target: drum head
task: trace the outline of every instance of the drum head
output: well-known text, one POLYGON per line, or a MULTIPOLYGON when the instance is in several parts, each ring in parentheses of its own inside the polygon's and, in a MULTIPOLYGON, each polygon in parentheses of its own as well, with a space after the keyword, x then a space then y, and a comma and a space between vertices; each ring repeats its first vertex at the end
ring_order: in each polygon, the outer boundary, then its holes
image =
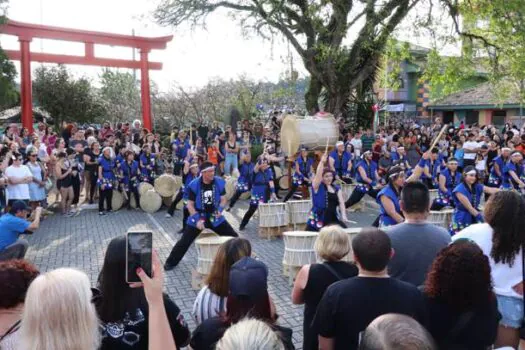
POLYGON ((279 178, 279 187, 284 190, 288 190, 289 188, 289 176, 287 175, 285 175, 279 178))
POLYGON ((298 150, 300 145, 300 135, 297 129, 297 121, 296 117, 292 115, 288 115, 283 121, 282 123, 280 136, 281 140, 281 147, 283 151, 287 156, 291 156, 295 154, 298 150))

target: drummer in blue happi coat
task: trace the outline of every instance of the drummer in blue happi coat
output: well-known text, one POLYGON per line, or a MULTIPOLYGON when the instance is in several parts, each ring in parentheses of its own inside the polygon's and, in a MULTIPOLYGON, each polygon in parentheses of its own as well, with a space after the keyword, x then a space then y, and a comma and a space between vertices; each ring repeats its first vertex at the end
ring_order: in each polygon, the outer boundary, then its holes
POLYGON ((226 211, 230 211, 234 206, 242 194, 247 192, 251 190, 252 186, 252 182, 253 172, 255 166, 251 159, 251 154, 249 151, 241 155, 241 162, 238 169, 239 171, 239 176, 236 187, 236 191, 232 198, 226 211))
POLYGON ((357 185, 348 199, 345 204, 346 208, 350 207, 358 202, 367 194, 373 198, 376 199, 378 193, 383 186, 380 183, 381 179, 378 173, 378 168, 376 163, 372 159, 372 152, 368 150, 363 153, 362 158, 357 165, 356 177, 357 185))
POLYGON ((172 149, 173 166, 174 168, 173 172, 175 176, 176 175, 180 176, 182 172, 184 165, 184 161, 187 160, 188 152, 191 148, 191 145, 186 137, 186 133, 183 130, 179 131, 176 139, 172 141, 171 145, 172 149))
POLYGON ((395 225, 404 221, 404 218, 402 214, 399 201, 400 193, 406 178, 404 170, 401 166, 392 166, 387 173, 388 184, 378 193, 376 202, 380 205, 379 227, 395 225))
POLYGON ((442 159, 440 156, 438 148, 435 147, 431 150, 430 157, 426 162, 423 173, 421 177, 422 182, 426 184, 429 189, 434 189, 438 187, 439 175, 440 170, 443 163, 442 159))
POLYGON ((438 179, 438 197, 433 202, 431 206, 431 210, 438 211, 446 207, 454 207, 454 202, 452 198, 453 191, 456 187, 461 181, 461 174, 458 170, 458 162, 456 158, 449 158, 447 164, 447 168, 440 173, 438 179))
POLYGON ((250 219, 257 209, 260 203, 267 203, 269 200, 276 201, 277 199, 275 192, 274 180, 273 173, 270 168, 266 153, 260 156, 253 170, 252 185, 250 205, 241 222, 239 230, 244 230, 250 219))
POLYGON ((236 232, 226 220, 223 215, 223 211, 227 202, 225 195, 225 182, 222 178, 215 176, 215 166, 209 162, 206 161, 201 164, 201 175, 190 183, 188 187, 188 201, 187 206, 190 216, 189 216, 182 236, 177 242, 170 254, 164 266, 165 270, 170 270, 176 267, 198 235, 206 228, 210 229, 219 235, 224 236, 237 236, 236 232))
POLYGON ((313 173, 313 159, 308 156, 308 149, 303 146, 298 157, 294 163, 294 173, 292 177, 292 185, 289 191, 285 197, 283 201, 284 202, 288 201, 302 184, 309 186, 311 181, 311 176, 313 173))
POLYGON ((125 160, 120 163, 120 170, 122 175, 121 182, 123 191, 126 195, 127 199, 125 205, 127 209, 131 209, 131 194, 133 194, 135 198, 135 203, 138 205, 140 201, 140 197, 138 191, 138 189, 140 174, 138 162, 134 160, 135 155, 133 151, 127 150, 125 153, 125 160))
POLYGON ((334 184, 335 177, 333 170, 328 167, 328 156, 326 152, 321 158, 317 168, 315 176, 312 181, 312 207, 307 222, 307 231, 319 231, 322 227, 334 224, 346 228, 345 222, 348 221, 346 214, 342 192, 340 186, 334 184), (339 213, 336 211, 339 207, 339 213))
POLYGON ((492 194, 500 190, 499 189, 487 187, 482 184, 478 183, 478 175, 474 166, 468 166, 464 169, 462 181, 453 191, 452 197, 455 205, 455 209, 453 215, 450 230, 451 236, 474 223, 481 223, 484 221, 482 213, 479 207, 482 194, 485 193, 492 194))
POLYGON ((505 168, 506 163, 510 160, 511 149, 507 147, 503 147, 501 150, 501 155, 497 156, 492 162, 492 166, 490 170, 489 178, 486 186, 497 188, 501 187, 503 180, 503 175, 505 168))
POLYGON ((329 165, 331 169, 335 172, 335 178, 349 184, 352 183, 351 177, 350 175, 352 171, 352 154, 347 152, 342 141, 338 141, 335 146, 335 150, 330 153, 329 160, 329 165))
POLYGON ((189 213, 186 208, 187 200, 187 190, 191 182, 199 176, 199 166, 197 162, 190 163, 186 160, 183 171, 182 181, 182 185, 170 206, 165 216, 168 218, 173 216, 175 210, 178 204, 182 200, 184 200, 183 223, 183 227, 179 232, 180 234, 184 230, 189 213))
POLYGON ((141 181, 146 182, 153 184, 155 176, 155 154, 151 153, 151 149, 150 145, 146 144, 142 148, 142 152, 139 157, 139 163, 141 174, 141 181))
POLYGON ((518 151, 514 151, 511 155, 509 161, 505 164, 503 174, 503 179, 501 188, 507 190, 512 190, 510 189, 519 190, 525 188, 525 182, 521 179, 524 175, 523 166, 523 155, 518 151))

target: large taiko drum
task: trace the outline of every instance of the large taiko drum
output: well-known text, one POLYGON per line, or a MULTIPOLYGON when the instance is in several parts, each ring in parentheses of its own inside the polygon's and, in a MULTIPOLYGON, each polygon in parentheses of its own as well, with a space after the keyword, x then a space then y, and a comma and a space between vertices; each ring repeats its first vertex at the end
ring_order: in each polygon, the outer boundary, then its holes
POLYGON ((278 180, 279 185, 280 189, 284 190, 288 190, 289 188, 289 175, 282 175, 278 180))
POLYGON ((287 202, 289 215, 290 215, 289 220, 289 224, 301 224, 306 223, 308 219, 309 213, 312 207, 312 202, 309 200, 292 200, 287 202))
POLYGON ((342 183, 341 185, 341 189, 344 201, 347 201, 352 193, 356 186, 356 184, 350 184, 342 183))
POLYGON ((175 193, 177 189, 176 188, 176 183, 175 176, 174 176, 170 174, 162 174, 162 175, 155 179, 154 184, 155 191, 161 195, 163 197, 172 197, 175 193))
POLYGON ((316 253, 314 248, 315 242, 318 236, 318 232, 294 231, 284 232, 283 236, 285 248, 284 247, 283 266, 293 266, 297 267, 316 262, 316 253))
POLYGON ((150 213, 154 213, 159 210, 162 204, 162 197, 154 190, 149 190, 140 196, 140 207, 146 212, 150 213))
MULTIPOLYGON (((360 233, 362 229, 361 227, 353 227, 355 228, 350 228, 344 229, 345 232, 349 234, 350 244, 350 248, 351 246, 353 237, 360 233)), ((354 257, 352 249, 350 249, 349 253, 341 260, 349 262, 354 262, 354 257)))
POLYGON ((453 209, 443 209, 439 211, 430 211, 428 218, 429 222, 435 225, 445 227, 443 228, 448 229, 450 224, 451 224, 452 218, 454 211, 453 209))
POLYGON ((332 146, 339 140, 339 128, 334 117, 328 114, 324 117, 313 117, 299 118, 293 115, 288 115, 283 119, 280 136, 281 140, 281 147, 285 154, 289 156, 293 155, 298 151, 300 146, 305 146, 311 151, 319 150, 324 151, 327 145, 332 146))
POLYGON ((141 182, 138 187, 138 191, 141 197, 144 193, 145 193, 150 190, 153 190, 153 186, 149 183, 147 182, 141 182))
POLYGON ((259 227, 277 227, 286 226, 288 223, 288 215, 286 203, 260 203, 258 208, 259 212, 259 227))
POLYGON ((220 236, 218 237, 211 236, 203 238, 199 238, 195 241, 197 250, 197 254, 198 258, 197 263, 197 272, 204 275, 208 275, 210 271, 219 248, 222 244, 233 238, 229 236, 220 236))
POLYGON ((121 209, 124 202, 124 198, 123 194, 119 191, 117 190, 113 190, 112 199, 112 210, 116 211, 117 210, 121 209))

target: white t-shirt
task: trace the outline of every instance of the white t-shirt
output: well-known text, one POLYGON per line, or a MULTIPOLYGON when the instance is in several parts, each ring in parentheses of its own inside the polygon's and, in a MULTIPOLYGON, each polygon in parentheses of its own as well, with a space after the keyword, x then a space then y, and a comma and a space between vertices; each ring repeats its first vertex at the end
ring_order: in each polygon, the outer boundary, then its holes
POLYGON ((221 297, 211 292, 206 284, 199 292, 196 298, 193 306, 192 315, 197 325, 210 318, 217 317, 222 313, 226 313, 226 305, 227 297, 221 297))
POLYGON ((476 170, 481 171, 486 171, 486 167, 487 157, 483 157, 482 159, 476 161, 475 166, 476 170))
POLYGON ((493 230, 488 223, 470 225, 451 238, 455 241, 461 238, 467 238, 475 242, 481 249, 488 258, 491 269, 491 273, 494 284, 494 290, 497 295, 514 297, 522 299, 522 297, 511 288, 518 284, 523 280, 522 271, 522 250, 516 255, 512 267, 507 264, 500 263, 495 263, 494 259, 489 255, 493 246, 492 242, 493 230))
POLYGON ((354 149, 355 156, 358 157, 360 156, 362 148, 362 142, 360 139, 354 138, 349 142, 353 145, 354 149))
MULTIPOLYGON (((463 149, 468 150, 466 149, 473 150, 474 150, 480 147, 480 145, 475 141, 466 141, 463 146, 463 149)), ((464 155, 464 159, 470 160, 474 160, 476 157, 476 153, 469 153, 465 152, 464 155)))
MULTIPOLYGON (((8 200, 18 199, 21 200, 30 200, 29 189, 29 184, 21 184, 11 185, 11 184, 7 186, 7 192, 8 200)), ((5 174, 8 177, 12 177, 18 179, 26 177, 32 177, 32 173, 27 166, 23 165, 16 167, 12 165, 6 169, 5 174)))

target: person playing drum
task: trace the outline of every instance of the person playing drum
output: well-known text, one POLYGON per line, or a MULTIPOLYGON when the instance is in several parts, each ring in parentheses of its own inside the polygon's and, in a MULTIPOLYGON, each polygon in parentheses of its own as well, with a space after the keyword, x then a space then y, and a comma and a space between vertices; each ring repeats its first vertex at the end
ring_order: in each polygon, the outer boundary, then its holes
POLYGON ((438 183, 439 179, 438 178, 442 162, 439 152, 438 148, 434 147, 431 151, 430 158, 426 162, 423 173, 421 177, 422 182, 426 184, 429 189, 434 189, 438 187, 438 183))
POLYGON ((312 207, 307 222, 307 231, 319 231, 322 227, 334 224, 340 225, 341 227, 346 228, 345 221, 347 221, 345 206, 341 188, 337 185, 333 184, 335 178, 333 170, 329 168, 325 168, 327 165, 328 157, 327 153, 324 153, 318 165, 314 179, 312 181, 312 207), (340 217, 338 217, 337 210, 338 206, 340 210, 340 217))
POLYGON ((151 147, 146 143, 142 148, 142 152, 139 158, 140 167, 141 173, 141 182, 147 182, 153 184, 154 179, 155 175, 155 155, 151 153, 151 147))
POLYGON ((133 192, 137 206, 139 205, 140 197, 138 191, 139 182, 140 174, 138 162, 134 160, 134 152, 128 149, 125 153, 125 161, 120 164, 120 168, 122 176, 121 179, 122 189, 127 196, 127 200, 126 204, 127 209, 131 209, 131 195, 133 192))
POLYGON ((348 184, 352 183, 351 176, 350 176, 352 169, 352 155, 344 150, 344 144, 342 141, 338 141, 335 146, 335 150, 330 153, 329 159, 329 163, 330 167, 335 173, 336 180, 341 180, 348 184))
POLYGON ((453 191, 460 182, 461 180, 461 174, 458 170, 458 162, 456 158, 449 158, 446 169, 442 171, 439 175, 438 192, 438 197, 433 202, 431 206, 431 210, 438 211, 446 207, 454 207, 454 202, 452 198, 453 191))
POLYGON ((378 184, 381 180, 377 170, 377 164, 372 159, 372 152, 368 150, 363 153, 363 156, 357 167, 356 179, 358 184, 345 204, 346 208, 353 206, 357 203, 367 194, 373 198, 376 199, 378 192, 383 186, 378 184))
POLYGON ((111 147, 105 147, 98 161, 98 179, 97 183, 99 187, 99 215, 104 215, 108 213, 112 212, 112 196, 113 192, 114 182, 116 178, 114 172, 115 167, 115 163, 111 156, 111 147), (106 201, 106 213, 104 210, 104 201, 106 201))
POLYGON ((509 160, 511 152, 511 149, 507 147, 503 147, 501 150, 501 155, 497 156, 493 161, 492 166, 490 170, 489 178, 487 184, 487 186, 491 187, 498 188, 502 185, 503 175, 504 170, 506 164, 509 160))
POLYGON ((164 265, 164 270, 169 271, 176 267, 198 235, 206 228, 210 229, 222 236, 230 236, 237 237, 238 235, 222 214, 227 201, 225 194, 225 182, 222 178, 215 176, 215 166, 209 162, 206 161, 201 164, 201 175, 189 184, 188 189, 188 199, 187 208, 190 215, 187 220, 185 228, 181 238, 177 241, 164 265))
POLYGON ((230 201, 229 206, 225 211, 230 211, 234 206, 242 194, 251 190, 252 186, 252 181, 254 166, 253 162, 251 160, 251 153, 249 152, 242 154, 242 151, 241 162, 239 168, 239 176, 236 187, 236 191, 230 201))
POLYGON ((274 202, 277 198, 275 193, 274 178, 268 162, 267 155, 264 154, 260 156, 258 161, 253 170, 252 195, 249 208, 242 219, 239 230, 244 230, 250 219, 257 209, 260 203, 267 203, 271 197, 274 202))
POLYGON ((522 153, 518 151, 514 151, 511 155, 509 160, 506 164, 503 171, 503 179, 501 188, 507 190, 514 189, 518 191, 525 188, 525 184, 522 179, 524 174, 522 162, 523 161, 523 157, 522 153))
POLYGON ((299 157, 295 160, 294 165, 294 173, 292 177, 292 185, 289 191, 282 202, 287 202, 293 195, 297 190, 299 186, 303 185, 309 186, 310 182, 311 174, 313 174, 313 159, 308 156, 308 149, 302 145, 299 157))
POLYGON ((404 147, 405 146, 398 146, 395 153, 394 151, 392 154, 393 164, 396 165, 401 165, 405 170, 407 176, 411 175, 412 169, 406 155, 406 151, 404 147))
POLYGON ((499 189, 488 187, 478 183, 478 177, 477 172, 474 166, 468 166, 464 169, 462 181, 453 191, 452 197, 455 205, 455 209, 453 215, 450 230, 451 236, 474 223, 480 223, 484 221, 482 213, 479 208, 482 193, 492 194, 500 190, 499 189))
POLYGON ((187 189, 190 183, 199 176, 199 169, 198 160, 190 164, 188 161, 185 161, 183 172, 182 181, 182 185, 170 206, 165 217, 169 218, 173 216, 175 210, 178 204, 182 200, 184 200, 183 222, 183 226, 179 233, 182 233, 185 227, 188 214, 186 206, 187 198, 187 189))
POLYGON ((406 179, 404 169, 400 166, 392 166, 387 173, 388 183, 378 194, 376 201, 380 205, 379 226, 380 227, 395 225, 404 221, 399 202, 400 193, 406 179))
POLYGON ((188 152, 191 148, 189 142, 186 138, 186 133, 182 130, 178 132, 177 139, 173 140, 171 144, 172 148, 173 168, 174 166, 173 174, 179 176, 180 176, 183 169, 184 163, 188 154, 188 152))

